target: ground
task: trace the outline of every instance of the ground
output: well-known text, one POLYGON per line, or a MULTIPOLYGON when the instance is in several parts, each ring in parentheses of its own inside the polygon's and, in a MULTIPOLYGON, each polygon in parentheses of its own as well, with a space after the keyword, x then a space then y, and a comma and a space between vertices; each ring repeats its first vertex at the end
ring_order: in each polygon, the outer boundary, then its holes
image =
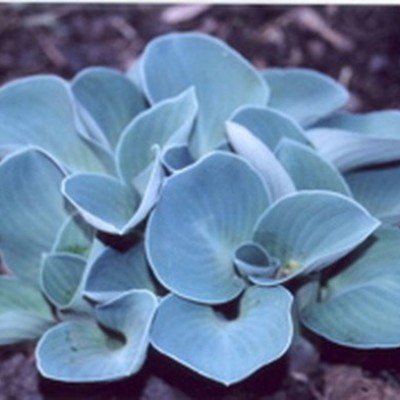
MULTIPOLYGON (((330 75, 348 87, 351 93, 349 108, 355 112, 400 107, 400 7, 334 6, 313 7, 251 6, 216 6, 194 5, 184 8, 179 6, 129 5, 30 5, 0 5, 0 84, 19 77, 40 73, 54 73, 69 78, 82 68, 92 65, 105 65, 124 70, 136 59, 147 42, 155 36, 172 31, 198 30, 220 37, 247 57, 259 68, 275 66, 297 66, 313 68, 330 75)), ((113 384, 84 386, 59 384, 41 379, 35 371, 31 347, 0 349, 0 400, 106 400, 119 399, 164 400, 209 399, 237 400, 241 399, 286 400, 400 400, 400 351, 360 351, 344 349, 313 337, 319 351, 310 354, 301 348, 271 366, 264 368, 244 383, 226 389, 210 382, 162 358, 152 350, 143 371, 137 377, 113 384)))

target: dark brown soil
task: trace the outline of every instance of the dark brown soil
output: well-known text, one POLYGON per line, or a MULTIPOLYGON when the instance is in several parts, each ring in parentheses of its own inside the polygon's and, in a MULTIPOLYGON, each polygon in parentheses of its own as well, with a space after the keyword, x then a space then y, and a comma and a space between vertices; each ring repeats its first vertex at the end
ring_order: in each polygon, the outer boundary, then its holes
MULTIPOLYGON (((334 6, 312 7, 252 6, 191 6, 187 8, 172 6, 134 5, 32 5, 0 5, 0 82, 6 82, 18 77, 40 73, 55 73, 70 79, 78 70, 90 65, 106 65, 125 70, 137 57, 150 38, 170 31, 199 30, 222 38, 261 68, 272 66, 295 66, 310 67, 329 74, 347 86, 353 95, 349 108, 355 111, 400 107, 400 7, 334 6)), ((63 385, 40 379, 35 370, 31 349, 17 348, 0 351, 0 400, 98 400, 127 399, 156 400, 217 399, 229 400, 252 399, 275 400, 400 400, 400 351, 358 351, 344 349, 317 339, 319 353, 305 354, 300 349, 271 366, 264 368, 245 382, 227 389, 199 377, 152 352, 143 371, 134 378, 113 384, 97 385, 63 385)))

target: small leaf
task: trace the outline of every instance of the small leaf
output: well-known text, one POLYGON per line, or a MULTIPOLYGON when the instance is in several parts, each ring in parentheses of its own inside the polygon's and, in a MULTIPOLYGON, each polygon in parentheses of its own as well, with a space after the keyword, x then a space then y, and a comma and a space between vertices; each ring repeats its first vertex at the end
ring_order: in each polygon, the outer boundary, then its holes
POLYGON ((141 243, 131 248, 125 252, 120 252, 111 248, 106 248, 91 265, 87 278, 85 288, 85 295, 97 301, 102 301, 109 300, 119 295, 124 292, 134 289, 147 289, 155 293, 155 287, 151 277, 144 250, 144 245, 141 243))
POLYGON ((24 341, 38 339, 54 322, 53 317, 49 306, 40 292, 30 285, 16 279, 7 277, 0 277, 0 345, 8 345, 24 341))
POLYGON ((194 163, 195 161, 189 150, 188 146, 184 145, 175 145, 167 148, 164 152, 162 158, 162 162, 165 168, 171 173, 173 173, 186 167, 194 163))
POLYGON ((349 95, 346 89, 330 77, 319 72, 307 69, 295 68, 279 69, 281 68, 271 68, 263 72, 263 76, 271 90, 271 96, 267 106, 281 111, 293 118, 302 126, 308 126, 337 110, 344 106, 348 102, 349 95))
POLYGON ((319 156, 318 153, 309 147, 289 139, 283 139, 276 150, 276 155, 279 161, 289 174, 295 185, 297 190, 307 190, 320 189, 334 191, 351 197, 351 192, 345 180, 336 168, 331 164, 319 156))
POLYGON ((220 40, 198 33, 169 34, 152 41, 145 50, 141 63, 141 74, 144 91, 147 97, 153 104, 176 95, 194 85, 199 103, 199 113, 195 130, 191 143, 191 151, 196 158, 218 147, 224 139, 224 124, 235 109, 246 104, 263 105, 267 102, 269 94, 268 87, 256 70, 240 55, 220 40))
POLYGON ((301 308, 301 317, 304 324, 315 332, 338 344, 363 349, 400 347, 400 311, 399 307, 400 299, 400 230, 391 228, 379 229, 366 244, 344 259, 341 263, 345 268, 328 280, 325 287, 321 288, 320 299, 316 298, 303 304, 301 308))
POLYGON ((41 338, 36 350, 37 367, 42 375, 47 378, 65 382, 91 382, 110 381, 127 377, 132 375, 140 369, 144 361, 148 346, 148 338, 150 326, 157 305, 157 301, 154 295, 147 291, 138 291, 134 290, 96 308, 96 316, 99 324, 88 320, 63 322, 50 330, 41 338))
POLYGON ((226 123, 227 131, 227 135, 230 143, 236 152, 250 163, 260 174, 271 196, 271 200, 274 201, 295 191, 295 187, 290 177, 287 172, 266 145, 260 140, 245 128, 238 124, 229 121, 226 123))
POLYGON ((120 72, 109 68, 99 67, 90 67, 77 74, 72 82, 72 90, 79 102, 84 108, 86 112, 82 114, 86 124, 100 134, 103 139, 103 143, 109 148, 115 147, 123 130, 133 118, 146 108, 144 97, 132 82, 120 72))
MULTIPOLYGON (((144 112, 132 121, 122 134, 116 150, 117 163, 117 167, 120 178, 126 183, 130 185, 135 184, 135 179, 148 168, 154 159, 154 146, 157 145, 161 152, 169 145, 174 144, 183 144, 187 143, 198 107, 194 89, 189 89, 182 93, 178 96, 161 102, 144 112)), ((139 191, 141 187, 136 187, 139 191)))
POLYGON ((354 194, 354 198, 364 206, 373 215, 383 221, 396 224, 400 222, 400 192, 398 184, 400 180, 400 165, 397 163, 394 164, 380 165, 375 168, 367 168, 354 171, 345 175, 346 180, 354 194))
POLYGON ((245 127, 268 147, 273 152, 281 139, 286 138, 308 145, 309 142, 303 130, 298 123, 287 115, 271 108, 250 106, 244 106, 236 111, 231 118, 231 120, 245 127))
POLYGON ((258 218, 268 205, 268 195, 258 174, 241 158, 226 152, 214 152, 192 165, 173 175, 167 179, 160 198, 153 213, 148 222, 146 234, 146 253, 154 273, 161 283, 180 296, 207 303, 220 303, 235 298, 243 289, 246 283, 236 274, 233 263, 233 255, 238 245, 251 238, 252 229, 258 218))
POLYGON ((11 155, 3 160, 0 165, 0 185, 2 189, 0 193, 0 246, 5 264, 13 273, 21 279, 30 281, 33 285, 38 285, 41 257, 43 253, 51 250, 55 237, 69 215, 65 208, 64 200, 60 192, 60 187, 64 174, 59 167, 50 157, 38 150, 30 148, 18 153, 11 155))
POLYGON ((228 320, 211 307, 187 301, 172 295, 165 298, 160 305, 151 332, 151 343, 157 350, 189 368, 206 377, 214 380, 227 386, 244 379, 262 367, 281 357, 287 350, 292 339, 293 331, 291 316, 291 309, 292 297, 288 291, 282 287, 270 288, 249 287, 244 293, 240 301, 240 308, 238 317, 232 320, 228 320))
MULTIPOLYGON (((279 284, 302 274, 321 269, 331 264, 352 250, 361 243, 379 226, 379 222, 357 203, 349 198, 332 192, 314 190, 316 191, 303 191, 283 198, 268 209, 259 220, 255 230, 255 241, 262 245, 270 255, 280 260, 282 266, 273 284, 279 284)), ((270 279, 264 282, 261 278, 255 283, 271 285, 270 279)))

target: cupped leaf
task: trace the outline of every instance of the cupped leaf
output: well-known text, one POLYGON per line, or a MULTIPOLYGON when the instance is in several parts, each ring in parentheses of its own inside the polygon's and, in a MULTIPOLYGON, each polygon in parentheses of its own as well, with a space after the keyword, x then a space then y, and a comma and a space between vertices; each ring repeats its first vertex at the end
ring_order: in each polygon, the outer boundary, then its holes
POLYGON ((62 191, 66 197, 77 209, 88 222, 99 230, 117 234, 123 231, 126 223, 135 212, 140 201, 140 197, 136 190, 122 183, 115 178, 110 176, 97 174, 78 174, 67 177, 63 182, 62 191))
POLYGON ((150 326, 157 304, 157 299, 153 294, 147 291, 138 291, 134 290, 96 308, 96 316, 98 324, 94 321, 68 321, 60 324, 48 331, 41 339, 36 350, 37 365, 40 372, 44 377, 65 382, 90 382, 109 381, 127 377, 132 375, 140 369, 144 361, 148 346, 148 339, 150 326))
POLYGON ((42 253, 50 251, 54 242, 54 238, 69 215, 65 207, 65 203, 60 191, 60 187, 64 174, 59 167, 49 156, 38 150, 32 148, 9 156, 1 162, 0 167, 0 218, 0 247, 4 263, 15 275, 36 285, 38 281, 42 253))
POLYGON ((40 337, 54 322, 54 320, 49 306, 40 292, 31 285, 10 277, 0 277, 0 345, 8 345, 24 341, 34 340, 40 337))
POLYGON ((361 133, 368 137, 400 139, 400 132, 399 128, 400 122, 400 111, 396 110, 385 110, 359 114, 343 113, 345 112, 336 113, 320 122, 318 125, 322 127, 332 128, 361 133))
POLYGON ((244 127, 236 123, 228 121, 226 124, 227 134, 229 142, 235 151, 252 165, 260 174, 264 182, 267 189, 270 193, 272 202, 295 191, 294 183, 287 172, 266 145, 249 131, 244 127))
POLYGON ((133 82, 124 75, 116 70, 102 67, 90 67, 77 74, 72 82, 72 90, 80 105, 84 108, 82 116, 89 130, 95 131, 94 136, 98 136, 102 139, 102 143, 111 149, 115 147, 124 128, 130 123, 132 119, 146 108, 146 104, 143 96, 133 82))
POLYGON ((392 223, 400 223, 400 192, 398 183, 400 182, 400 167, 399 163, 390 164, 380 165, 375 168, 366 168, 353 171, 345 175, 346 180, 352 191, 355 199, 363 205, 372 214, 376 217, 385 222, 392 223))
MULTIPOLYGON (((327 191, 310 190, 296 193, 283 198, 272 206, 262 215, 255 229, 255 241, 262 245, 272 257, 275 257, 281 261, 281 267, 276 277, 275 284, 286 281, 298 275, 323 268, 331 264, 352 250, 367 238, 379 225, 379 221, 374 218, 360 205, 353 200, 340 194, 327 191)), ((267 279, 264 284, 271 285, 271 280, 267 279)), ((261 277, 256 283, 263 284, 261 277)))
POLYGON ((187 145, 174 145, 174 146, 167 147, 162 156, 162 162, 165 168, 171 173, 175 172, 188 166, 194 163, 195 161, 187 145))
POLYGON ((76 254, 87 257, 90 252, 95 233, 94 229, 84 221, 82 217, 78 214, 74 214, 65 220, 63 225, 59 229, 52 247, 51 252, 64 252, 76 254))
POLYGON ((400 230, 392 228, 378 230, 366 244, 344 259, 342 263, 343 270, 330 278, 313 299, 302 305, 300 315, 304 324, 313 331, 336 343, 347 346, 366 349, 373 348, 391 348, 400 346, 400 272, 400 230))
POLYGON ((349 95, 346 89, 330 77, 319 72, 307 69, 295 68, 284 69, 276 68, 271 68, 263 72, 263 76, 271 90, 271 94, 268 106, 281 111, 293 118, 303 126, 309 126, 324 117, 339 109, 345 105, 349 99, 349 95))
POLYGON ((43 260, 40 281, 41 289, 46 296, 58 309, 63 310, 85 311, 88 309, 88 305, 82 296, 82 281, 86 267, 86 259, 78 255, 67 253, 52 253, 45 256, 43 260))
POLYGON ((231 118, 235 122, 245 127, 267 146, 273 152, 281 139, 286 138, 308 145, 309 141, 305 135, 303 130, 298 123, 287 115, 277 110, 271 108, 250 106, 244 106, 235 112, 231 118))
POLYGON ((85 288, 85 295, 97 301, 102 301, 109 300, 119 295, 124 292, 134 289, 147 289, 155 293, 155 288, 147 262, 144 250, 144 245, 141 243, 124 252, 120 252, 111 248, 106 248, 91 265, 86 281, 85 288))
POLYGON ((245 286, 244 281, 236 274, 233 263, 233 254, 238 245, 251 238, 253 227, 258 218, 268 205, 268 195, 260 177, 247 162, 232 154, 221 152, 213 152, 196 163, 173 175, 166 181, 159 201, 148 223, 146 235, 146 252, 151 266, 159 281, 175 293, 183 297, 207 303, 218 303, 225 302, 238 296, 245 286))
POLYGON ((345 172, 354 169, 384 163, 400 160, 400 142, 399 138, 372 136, 368 136, 362 133, 348 131, 335 128, 315 128, 305 132, 307 136, 320 154, 324 158, 333 163, 340 171, 345 172))
POLYGON ((42 148, 50 153, 59 160, 62 164, 75 171, 98 171, 103 172, 110 168, 110 156, 92 142, 85 139, 78 131, 77 118, 74 101, 70 88, 65 81, 57 77, 44 75, 36 77, 25 78, 4 86, 0 91, 0 148, 15 148, 32 145, 42 148))
POLYGON ((283 139, 278 146, 275 153, 279 161, 288 173, 294 183, 297 190, 308 190, 319 189, 328 190, 351 196, 350 190, 346 182, 334 165, 320 157, 317 152, 309 147, 289 139, 283 139))
POLYGON ((269 95, 269 90, 266 84, 256 70, 239 54, 220 40, 199 33, 168 34, 151 42, 145 50, 141 64, 141 71, 144 91, 151 103, 155 103, 180 93, 189 87, 194 86, 199 103, 199 113, 195 130, 191 143, 191 150, 196 158, 218 147, 224 138, 224 124, 234 110, 243 105, 266 105, 269 95))
POLYGON ((118 144, 116 152, 117 162, 117 167, 120 178, 126 183, 130 185, 135 184, 140 192, 140 186, 137 181, 139 176, 147 169, 154 159, 153 149, 156 144, 162 152, 166 146, 173 144, 184 144, 187 142, 198 108, 196 97, 194 90, 190 88, 176 97, 167 99, 157 104, 134 119, 124 131, 118 144))
POLYGON ((291 317, 291 309, 292 297, 288 291, 282 287, 268 288, 250 287, 244 293, 240 301, 239 315, 234 320, 229 320, 210 306, 193 303, 172 295, 165 298, 161 303, 158 309, 151 332, 151 343, 157 350, 189 368, 206 377, 228 386, 244 379, 260 368, 272 362, 282 356, 286 351, 291 343, 293 332, 291 317))

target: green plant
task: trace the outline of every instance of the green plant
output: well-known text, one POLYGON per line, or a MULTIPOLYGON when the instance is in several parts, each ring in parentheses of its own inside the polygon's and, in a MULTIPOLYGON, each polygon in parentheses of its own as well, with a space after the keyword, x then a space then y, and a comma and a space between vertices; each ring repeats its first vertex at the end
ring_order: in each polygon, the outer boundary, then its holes
POLYGON ((397 188, 400 154, 399 111, 388 111, 357 115, 340 112, 348 98, 347 91, 332 79, 309 69, 271 69, 261 73, 223 42, 198 33, 164 35, 148 44, 141 58, 126 75, 107 68, 87 68, 70 82, 51 76, 25 77, 0 89, 0 148, 3 159, 0 165, 0 245, 3 263, 10 273, 0 277, 0 345, 39 340, 36 350, 37 367, 45 377, 68 382, 110 381, 132 375, 143 366, 149 344, 165 355, 207 377, 229 386, 283 355, 293 341, 293 320, 334 342, 364 349, 400 346, 400 232, 396 226, 400 219, 400 192, 397 188))

